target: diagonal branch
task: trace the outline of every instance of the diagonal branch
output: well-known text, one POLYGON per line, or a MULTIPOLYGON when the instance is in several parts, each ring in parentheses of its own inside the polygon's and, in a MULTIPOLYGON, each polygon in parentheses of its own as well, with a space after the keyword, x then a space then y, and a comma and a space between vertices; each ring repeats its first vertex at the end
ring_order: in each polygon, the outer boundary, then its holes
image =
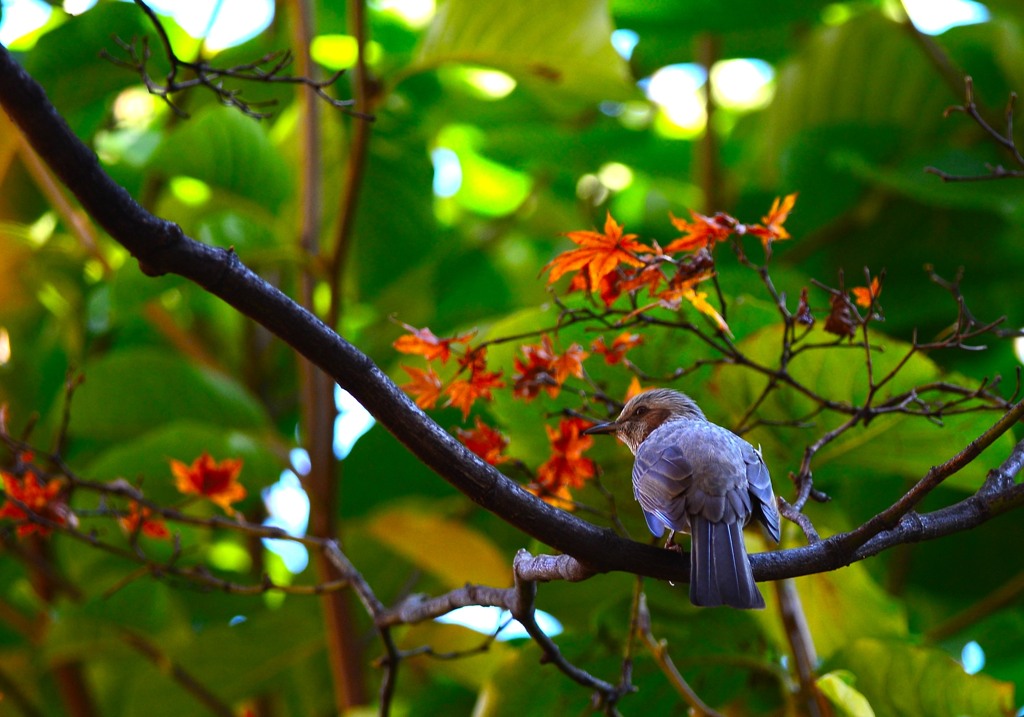
MULTIPOLYGON (((191 280, 268 329, 322 369, 347 390, 418 459, 470 499, 528 535, 570 556, 587 571, 602 572, 616 570, 680 582, 688 580, 688 562, 673 552, 633 542, 544 503, 473 454, 417 407, 371 359, 295 302, 247 268, 232 251, 207 246, 184 235, 179 226, 148 213, 103 171, 95 154, 78 139, 50 103, 41 87, 25 72, 6 49, 0 46, 0 102, 36 151, 101 226, 131 252, 147 275, 177 274, 191 280)), ((1024 505, 1024 485, 1012 485, 981 493, 942 510, 924 516, 903 512, 897 523, 882 522, 882 530, 852 539, 839 534, 809 546, 751 556, 755 576, 762 581, 821 572, 844 566, 898 544, 929 539, 974 527, 1001 513, 1024 505)))

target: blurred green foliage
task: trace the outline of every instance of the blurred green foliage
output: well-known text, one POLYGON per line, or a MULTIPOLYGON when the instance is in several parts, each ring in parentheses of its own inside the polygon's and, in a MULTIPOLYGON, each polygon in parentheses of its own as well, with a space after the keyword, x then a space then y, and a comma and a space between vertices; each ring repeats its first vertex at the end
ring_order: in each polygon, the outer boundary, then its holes
MULTIPOLYGON (((392 342, 401 331, 392 318, 442 334, 477 326, 488 339, 553 325, 557 317, 538 271, 567 244, 562 232, 601 225, 606 211, 645 240, 671 241, 668 213, 723 210, 753 223, 781 193, 800 192, 789 241, 776 244, 772 277, 792 301, 813 278, 834 286, 842 269, 849 287, 883 270, 887 360, 897 361, 913 333, 932 338, 955 320, 957 306, 921 269, 927 263, 950 279, 962 267, 964 292, 976 316, 1022 326, 1024 181, 945 186, 922 168, 983 174, 985 162, 1007 162, 969 119, 942 110, 963 100, 957 73, 945 75, 888 0, 828 3, 817 0, 489 2, 446 0, 423 29, 372 3, 368 14, 380 95, 343 291, 342 333, 403 383, 392 342), (718 106, 712 120, 719 182, 707 186, 700 161, 705 125, 679 126, 635 84, 664 66, 693 62, 711 52, 717 61, 753 57, 771 65, 770 100, 752 107, 718 106), (435 195, 431 157, 438 149, 457 159, 461 182, 435 195), (609 38, 615 28, 633 30, 640 39, 628 62, 615 54, 609 38)), ((0 116, 0 329, 11 347, 0 368, 0 397, 15 435, 38 416, 32 439, 46 445, 60 425, 67 369, 86 375, 72 406, 67 459, 87 479, 136 481, 158 501, 175 501, 167 459, 191 460, 202 451, 245 458, 246 515, 261 516, 260 489, 276 481, 296 440, 300 412, 294 355, 215 299, 175 277, 144 278, 124 251, 105 238, 92 247, 58 209, 11 124, 0 116)), ((23 560, 0 561, 0 673, 41 714, 62 714, 49 665, 80 658, 102 715, 197 714, 195 697, 127 646, 125 631, 141 634, 232 706, 266 693, 280 715, 328 714, 333 704, 319 603, 310 597, 233 597, 147 577, 124 582, 134 564, 57 536, 53 554, 78 595, 46 606, 32 590, 23 560), (48 614, 50 629, 25 632, 13 618, 48 614)), ((247 99, 279 101, 270 119, 254 121, 197 90, 177 99, 191 117, 178 118, 98 52, 120 53, 110 37, 150 37, 154 78, 166 71, 152 28, 129 3, 105 2, 75 18, 55 12, 46 28, 13 48, 77 133, 95 148, 108 171, 148 207, 207 243, 233 248, 248 265, 293 296, 306 259, 298 247, 301 173, 296 89, 280 85, 246 85, 247 99)), ((1024 605, 1019 597, 936 643, 927 635, 1020 573, 1024 523, 1009 515, 969 533, 893 551, 845 570, 796 580, 822 665, 822 689, 842 714, 905 715, 1011 714, 1024 690, 1024 605), (982 676, 970 677, 954 662, 967 641, 976 639, 988 655, 982 676)), ((347 551, 386 603, 415 590, 436 593, 512 558, 525 536, 471 507, 377 426, 341 462, 339 510, 347 551), (414 534, 444 534, 457 543, 448 556, 402 540, 402 515, 420 515, 414 534)), ((646 581, 656 637, 665 639, 678 668, 704 700, 733 714, 792 714, 791 660, 773 603, 760 615, 693 609, 680 588, 646 581)), ((820 483, 835 499, 808 512, 825 535, 857 525, 983 430, 988 418, 974 414, 943 426, 893 417, 847 435, 819 456, 820 483)), ((496 645, 483 655, 452 662, 416 658, 399 679, 396 714, 547 714, 586 711, 586 691, 537 662, 537 648, 528 642, 496 645)), ((610 682, 619 678, 634 586, 631 576, 606 574, 584 583, 543 585, 538 604, 565 624, 558 643, 569 659, 610 682)), ((1011 90, 1024 91, 1024 8, 1009 1, 989 3, 993 19, 927 39, 954 69, 972 75, 985 112, 996 119, 1011 90)), ((747 353, 769 355, 777 327, 759 283, 722 254, 720 281, 737 310, 729 322, 747 353)), ((485 413, 511 437, 510 453, 533 469, 548 456, 543 420, 576 397, 525 404, 502 394, 485 413)), ((723 424, 744 414, 764 379, 731 367, 694 373, 683 385, 723 424)), ((1012 377, 1018 365, 1009 342, 979 352, 915 358, 907 379, 1012 377)), ((324 247, 334 235, 353 120, 322 105, 324 247)), ((638 648, 624 713, 682 714, 686 711, 650 656, 638 648)), ((832 426, 826 421, 807 430, 762 428, 758 433, 782 496, 807 442, 832 426)), ((654 376, 703 358, 702 347, 654 330, 630 358, 654 376)), ((797 365, 824 394, 855 398, 863 367, 836 353, 797 365)), ((608 441, 593 450, 632 535, 644 535, 628 486, 628 454, 608 441)), ((465 650, 482 640, 462 628, 429 623, 397 631, 399 646, 465 650)), ((290 45, 289 18, 280 16, 259 36, 210 58, 216 65, 246 62, 290 45)), ((936 494, 933 507, 960 499, 1007 453, 1009 438, 936 494)), ((182 528, 187 560, 208 561, 233 535, 182 528)), ((349 33, 337 4, 315 2, 319 36, 349 33)), ((799 400, 778 399, 761 407, 766 421, 806 415, 799 400)), ((620 397, 629 375, 592 364, 594 375, 620 397)), ((492 346, 490 362, 510 376, 515 343, 492 346)), ((198 44, 165 20, 179 53, 196 53, 198 44)), ((213 571, 243 581, 252 566, 226 560, 213 571)), ((270 555, 265 569, 299 583, 313 582, 310 571, 290 577, 270 555)), ((594 338, 575 326, 558 336, 561 346, 594 338)), ((113 525, 84 517, 85 526, 117 541, 113 525)), ((811 307, 823 318, 829 296, 811 287, 811 307)), ((446 428, 462 424, 457 410, 435 414, 446 428)), ((601 505, 598 489, 587 488, 580 501, 601 505)), ((0 714, 18 714, 18 700, 4 699, 0 714)))

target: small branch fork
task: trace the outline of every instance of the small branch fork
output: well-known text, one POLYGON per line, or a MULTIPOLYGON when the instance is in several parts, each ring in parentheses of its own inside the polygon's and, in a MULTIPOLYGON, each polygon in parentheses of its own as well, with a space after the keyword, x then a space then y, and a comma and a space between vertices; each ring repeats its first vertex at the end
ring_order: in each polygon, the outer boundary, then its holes
POLYGON ((136 5, 145 13, 154 26, 170 68, 162 82, 150 76, 148 67, 152 54, 147 37, 133 38, 130 42, 116 36, 114 40, 127 55, 127 59, 115 57, 105 50, 101 50, 101 56, 118 66, 132 70, 137 73, 149 92, 161 98, 176 115, 183 118, 189 116, 175 100, 175 95, 196 87, 204 87, 214 93, 222 104, 236 108, 246 115, 258 119, 268 118, 273 114, 263 109, 277 105, 277 100, 253 101, 243 98, 241 89, 224 86, 224 79, 269 84, 298 84, 307 86, 318 96, 332 106, 361 119, 372 121, 375 117, 352 109, 355 100, 342 100, 331 97, 327 91, 345 72, 339 71, 322 81, 282 74, 292 65, 293 57, 291 51, 280 51, 267 54, 255 61, 226 68, 216 68, 205 62, 191 62, 179 58, 174 51, 168 35, 159 17, 143 0, 135 0, 136 5), (189 73, 189 77, 181 79, 182 72, 189 73))
POLYGON ((1002 165, 985 164, 988 174, 970 175, 953 175, 935 167, 926 167, 924 171, 937 176, 945 182, 972 182, 1024 178, 1024 157, 1017 145, 1014 136, 1014 115, 1017 98, 1016 93, 1011 93, 1004 112, 1006 126, 1004 133, 997 130, 983 117, 976 104, 972 76, 964 77, 965 90, 965 104, 948 107, 943 115, 947 117, 955 113, 963 113, 969 117, 998 145, 1010 154, 1013 161, 1022 169, 1007 169, 1002 165))

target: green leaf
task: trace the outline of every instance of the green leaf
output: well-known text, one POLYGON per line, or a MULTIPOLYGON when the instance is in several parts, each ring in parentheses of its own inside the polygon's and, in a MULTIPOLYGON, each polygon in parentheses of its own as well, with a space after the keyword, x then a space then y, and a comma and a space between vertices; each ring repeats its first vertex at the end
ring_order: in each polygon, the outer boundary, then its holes
POLYGON ((613 28, 605 0, 568 0, 554 4, 543 0, 527 0, 503 6, 500 13, 481 13, 479 3, 469 0, 448 0, 439 6, 433 21, 423 37, 413 69, 423 71, 451 61, 489 66, 505 71, 534 91, 565 104, 573 100, 594 103, 604 100, 624 99, 637 92, 631 87, 627 66, 614 50, 610 40, 613 28))
POLYGON ((421 507, 396 507, 377 514, 371 518, 368 527, 370 533, 379 541, 409 560, 418 567, 437 576, 447 587, 456 588, 470 582, 503 587, 511 580, 511 561, 483 534, 457 521, 426 511, 421 507), (452 550, 451 546, 458 546, 458 550, 452 550))
POLYGON ((1014 713, 1014 687, 1012 683, 1000 682, 984 675, 967 675, 960 665, 939 650, 911 646, 906 644, 865 638, 857 641, 830 660, 831 666, 848 670, 856 676, 858 689, 870 703, 878 717, 959 717, 966 714, 975 717, 1005 717, 1014 713))
POLYGON ((165 350, 143 348, 118 351, 84 366, 85 381, 74 397, 70 431, 73 436, 101 440, 120 441, 134 437, 176 420, 193 419, 223 428, 254 429, 267 427, 268 420, 261 406, 235 381, 218 373, 195 366, 165 350))
POLYGON ((198 111, 169 134, 153 154, 148 163, 149 168, 165 176, 181 175, 197 179, 215 187, 226 190, 273 210, 277 209, 292 192, 291 172, 283 158, 271 142, 261 124, 236 110, 218 105, 208 105, 198 111))
POLYGON ((823 675, 817 679, 816 684, 818 688, 838 710, 838 714, 844 717, 875 717, 875 713, 867 699, 853 687, 854 676, 845 671, 840 670, 823 675))
POLYGON ((140 82, 138 74, 131 69, 119 67, 99 55, 103 48, 115 57, 124 58, 126 53, 118 47, 112 38, 116 37, 126 41, 146 37, 154 56, 149 69, 154 77, 161 77, 167 70, 160 43, 144 14, 134 5, 119 3, 103 3, 90 11, 71 18, 41 37, 26 61, 26 69, 45 87, 50 98, 80 136, 91 136, 99 126, 108 109, 111 94, 140 82))
POLYGON ((826 658, 858 638, 904 638, 908 633, 906 606, 886 593, 872 578, 863 563, 856 563, 844 569, 802 577, 795 580, 816 650, 820 657, 826 658))

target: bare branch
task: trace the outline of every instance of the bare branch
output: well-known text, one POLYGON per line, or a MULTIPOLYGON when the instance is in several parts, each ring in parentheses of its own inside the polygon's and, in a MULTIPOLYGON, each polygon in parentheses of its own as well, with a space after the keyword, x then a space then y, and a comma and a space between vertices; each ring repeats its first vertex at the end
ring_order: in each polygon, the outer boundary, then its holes
POLYGON ((924 171, 937 176, 945 182, 969 182, 1024 178, 1024 155, 1017 146, 1013 132, 1014 113, 1017 97, 1016 93, 1010 94, 1004 113, 1006 128, 1005 134, 991 126, 978 109, 975 99, 972 76, 966 76, 964 80, 965 90, 965 104, 952 106, 945 110, 944 116, 948 117, 954 113, 963 113, 969 117, 998 145, 1008 152, 1014 161, 1021 169, 1007 169, 1000 165, 985 164, 988 174, 970 175, 953 175, 934 167, 926 167, 924 171))
POLYGON ((293 57, 290 51, 280 51, 267 54, 255 61, 226 68, 217 68, 205 62, 189 62, 177 56, 159 16, 142 0, 134 1, 150 20, 158 36, 170 68, 163 81, 156 81, 149 73, 148 66, 151 56, 148 38, 133 38, 129 42, 115 36, 115 41, 126 54, 128 59, 114 57, 105 50, 101 50, 101 56, 118 66, 135 71, 149 92, 161 98, 180 118, 189 116, 175 100, 176 95, 196 87, 203 87, 214 93, 223 104, 236 108, 248 116, 258 119, 268 118, 273 114, 260 109, 277 105, 277 100, 254 101, 243 98, 241 89, 225 87, 223 80, 227 79, 268 84, 294 84, 306 86, 329 105, 366 121, 374 121, 373 115, 351 109, 355 100, 341 100, 331 97, 327 91, 345 73, 341 70, 321 81, 302 76, 293 76, 282 74, 292 65, 293 57), (180 79, 182 71, 191 75, 186 79, 180 79))

